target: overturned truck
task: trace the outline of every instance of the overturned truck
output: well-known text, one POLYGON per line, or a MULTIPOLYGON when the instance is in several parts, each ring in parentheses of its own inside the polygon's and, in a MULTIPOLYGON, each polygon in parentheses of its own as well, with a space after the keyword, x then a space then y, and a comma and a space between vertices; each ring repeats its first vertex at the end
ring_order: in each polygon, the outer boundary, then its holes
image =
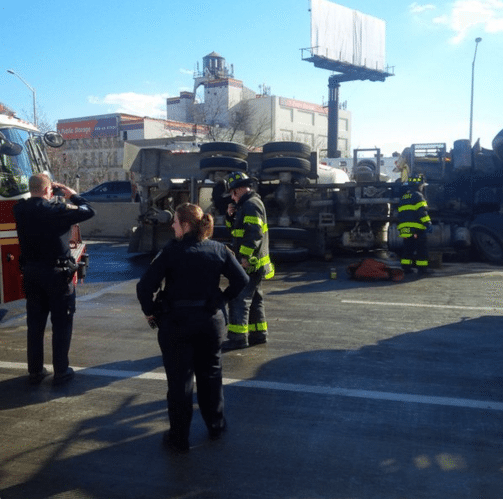
MULTIPOLYGON (((371 149, 373 159, 359 159, 363 150, 355 150, 351 175, 341 170, 318 164, 318 153, 305 144, 296 142, 272 142, 264 145, 261 152, 249 152, 245 146, 231 142, 212 142, 201 145, 199 152, 180 153, 159 147, 140 147, 126 143, 124 167, 129 170, 140 195, 140 213, 130 241, 130 252, 156 252, 173 237, 170 227, 175 207, 182 202, 196 202, 215 217, 215 238, 225 241, 228 237, 224 222, 228 199, 225 194, 225 178, 232 171, 243 171, 256 179, 256 190, 261 196, 267 209, 272 253, 276 260, 299 260, 312 256, 330 259, 340 251, 399 250, 401 243, 396 226, 396 208, 402 189, 401 182, 392 180, 380 172, 381 158, 379 149, 371 149)), ((440 252, 468 252, 475 246, 483 257, 493 262, 503 263, 503 217, 500 211, 503 200, 503 148, 500 132, 493 142, 494 151, 471 146, 464 141, 457 141, 453 151, 447 152, 445 144, 414 145, 404 151, 400 163, 410 175, 423 173, 427 179, 426 195, 434 224, 434 231, 429 236, 429 244, 440 252)))

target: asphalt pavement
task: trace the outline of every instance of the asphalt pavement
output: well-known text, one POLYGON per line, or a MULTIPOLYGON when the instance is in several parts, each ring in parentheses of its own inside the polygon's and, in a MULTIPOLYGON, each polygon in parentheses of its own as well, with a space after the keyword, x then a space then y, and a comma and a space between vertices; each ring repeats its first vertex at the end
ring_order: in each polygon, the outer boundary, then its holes
MULTIPOLYGON (((166 410, 166 382, 155 333, 146 325, 135 296, 135 283, 148 264, 147 256, 127 254, 127 244, 98 242, 89 244, 91 264, 87 280, 79 286, 71 358, 77 376, 65 386, 54 387, 49 376, 38 388, 26 384, 26 332, 23 300, 0 306, 0 499, 164 499, 168 498, 227 499, 283 498, 300 499, 378 499, 455 498, 500 499, 503 495, 503 302, 503 268, 477 262, 444 264, 432 277, 394 282, 357 282, 349 279, 344 268, 356 258, 278 265, 277 277, 265 284, 270 343, 224 354, 224 388, 228 431, 220 441, 209 441, 196 401, 188 454, 179 455, 162 447, 162 434, 169 426, 166 410), (337 267, 337 279, 330 279, 330 267, 337 267)), ((46 365, 51 372, 50 326, 46 335, 46 365)))

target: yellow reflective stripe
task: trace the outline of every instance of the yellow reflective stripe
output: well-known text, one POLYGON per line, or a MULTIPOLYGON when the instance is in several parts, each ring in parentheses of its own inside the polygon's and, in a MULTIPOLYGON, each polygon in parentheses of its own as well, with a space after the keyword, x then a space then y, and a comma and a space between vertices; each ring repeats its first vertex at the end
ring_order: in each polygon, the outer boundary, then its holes
POLYGON ((399 212, 412 210, 410 211, 416 211, 422 207, 427 207, 427 203, 425 201, 421 201, 413 205, 409 204, 401 206, 398 209, 399 212))
POLYGON ((426 260, 416 260, 416 265, 419 266, 428 266, 428 261, 426 260))
POLYGON ((244 334, 248 333, 249 329, 248 325, 241 325, 229 324, 228 327, 228 331, 233 333, 244 334))
POLYGON ((232 226, 232 222, 231 222, 227 220, 226 219, 225 224, 227 228, 231 228, 232 226))
POLYGON ((402 259, 401 262, 402 265, 412 265, 413 263, 413 261, 409 259, 402 259))
POLYGON ((269 271, 269 273, 265 275, 265 279, 270 279, 275 276, 274 266, 271 271, 270 273, 269 271))
POLYGON ((242 237, 240 238, 244 237, 244 233, 245 233, 244 229, 235 229, 231 231, 232 236, 237 238, 242 237))
POLYGON ((255 249, 241 245, 239 251, 240 254, 247 256, 252 256, 255 249))
POLYGON ((253 324, 249 324, 248 327, 248 331, 251 332, 263 332, 267 331, 268 327, 268 326, 267 322, 263 322, 261 323, 253 324))
POLYGON ((263 222, 259 217, 247 216, 245 216, 243 220, 244 224, 248 223, 249 224, 259 225, 262 229, 262 233, 264 233, 268 231, 268 224, 263 222))
POLYGON ((263 222, 260 218, 251 216, 245 216, 243 220, 244 225, 245 223, 252 224, 263 226, 263 222))
POLYGON ((419 220, 424 223, 432 221, 431 220, 431 219, 429 215, 427 215, 423 217, 419 220))
POLYGON ((410 228, 425 229, 425 226, 422 224, 414 222, 404 222, 398 225, 398 230, 400 230, 410 228))
POLYGON ((258 262, 256 266, 257 269, 262 267, 270 263, 271 262, 270 257, 271 256, 267 255, 266 256, 258 260, 258 262))

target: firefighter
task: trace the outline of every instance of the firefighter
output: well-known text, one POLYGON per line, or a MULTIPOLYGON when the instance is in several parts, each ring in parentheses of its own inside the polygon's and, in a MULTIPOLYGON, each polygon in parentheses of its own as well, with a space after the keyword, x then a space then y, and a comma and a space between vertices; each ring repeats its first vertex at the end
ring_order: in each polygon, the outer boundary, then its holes
POLYGON ((48 316, 51 315, 54 377, 54 384, 64 383, 73 377, 74 371, 69 365, 68 357, 72 335, 73 317, 75 310, 75 289, 73 277, 77 267, 71 255, 70 240, 72 225, 89 219, 95 215, 94 209, 72 189, 62 184, 52 183, 48 175, 40 173, 29 178, 30 199, 21 200, 14 206, 14 210, 21 251, 20 263, 22 268, 27 312, 27 348, 29 379, 30 384, 38 384, 49 374, 43 365, 44 351, 44 333, 48 316), (59 197, 53 199, 53 189, 57 188, 65 198, 66 203, 59 197))
POLYGON ((403 185, 406 190, 400 200, 398 207, 398 226, 399 234, 403 239, 403 249, 401 257, 401 265, 405 273, 412 273, 415 266, 421 276, 428 273, 428 264, 427 233, 432 233, 432 223, 428 211, 427 203, 423 194, 423 189, 426 184, 422 176, 410 177, 403 185))
POLYGON ((193 408, 194 373, 197 381, 197 395, 200 411, 212 439, 218 439, 225 429, 224 408, 222 381, 221 344, 226 334, 224 309, 225 302, 237 296, 248 281, 248 277, 230 250, 220 243, 209 239, 213 232, 213 218, 197 205, 186 203, 177 207, 173 224, 175 239, 168 243, 154 260, 137 285, 137 296, 148 321, 156 321, 159 327, 158 338, 168 382, 167 400, 170 429, 164 433, 163 442, 170 448, 183 452, 189 450, 189 434, 193 408), (165 286, 161 293, 161 307, 156 312, 156 301, 154 297, 160 289, 164 279, 165 286), (228 279, 229 284, 223 292, 219 287, 221 274, 228 279))
POLYGON ((262 287, 262 278, 269 279, 274 276, 274 268, 270 259, 269 250, 269 240, 266 211, 260 196, 252 189, 253 179, 241 172, 235 172, 228 175, 227 188, 233 202, 227 206, 226 225, 231 232, 233 250, 241 264, 250 277, 249 283, 237 297, 229 303, 228 339, 224 343, 222 347, 224 351, 239 349, 267 342, 268 331, 262 287))

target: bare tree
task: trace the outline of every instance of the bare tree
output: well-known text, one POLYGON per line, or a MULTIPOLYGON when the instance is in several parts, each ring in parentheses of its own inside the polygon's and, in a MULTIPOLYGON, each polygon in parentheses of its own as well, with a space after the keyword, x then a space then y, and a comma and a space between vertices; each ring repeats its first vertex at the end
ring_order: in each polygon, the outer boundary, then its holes
POLYGON ((262 144, 270 137, 271 117, 268 115, 260 114, 257 109, 249 105, 248 101, 241 101, 229 108, 225 99, 222 95, 220 98, 213 98, 210 105, 200 104, 194 105, 194 120, 198 123, 204 123, 208 130, 208 139, 211 141, 235 141, 244 143, 250 149, 262 144))

